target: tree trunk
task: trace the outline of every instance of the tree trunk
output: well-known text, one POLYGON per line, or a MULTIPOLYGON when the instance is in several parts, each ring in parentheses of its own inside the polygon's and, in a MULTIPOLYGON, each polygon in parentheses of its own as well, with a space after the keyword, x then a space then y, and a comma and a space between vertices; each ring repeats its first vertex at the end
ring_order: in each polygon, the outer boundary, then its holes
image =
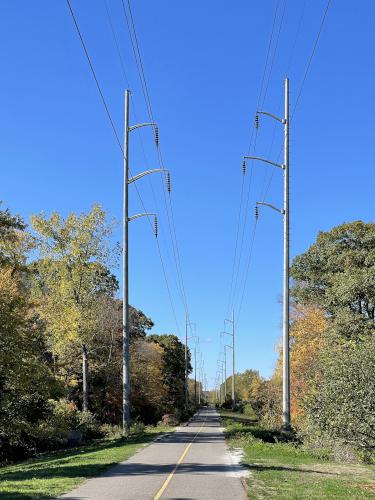
POLYGON ((89 407, 88 402, 88 360, 87 349, 85 345, 83 343, 82 348, 82 373, 83 387, 82 391, 83 395, 83 409, 84 411, 88 411, 89 407))

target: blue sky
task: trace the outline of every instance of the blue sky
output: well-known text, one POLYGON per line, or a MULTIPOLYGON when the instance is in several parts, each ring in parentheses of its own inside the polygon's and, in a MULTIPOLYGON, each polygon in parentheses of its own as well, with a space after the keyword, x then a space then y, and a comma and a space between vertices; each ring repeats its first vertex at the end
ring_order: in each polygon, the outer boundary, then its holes
MULTIPOLYGON (((227 314, 242 179, 241 157, 248 152, 276 0, 227 2, 210 0, 185 2, 133 0, 133 11, 153 107, 159 127, 165 166, 172 171, 172 200, 183 275, 191 320, 196 323, 209 384, 213 384, 224 318, 227 314)), ((122 186, 122 160, 74 28, 65 1, 2 1, 0 5, 0 44, 2 75, 0 82, 0 155, 2 167, 0 199, 27 220, 32 213, 86 211, 97 201, 113 216, 121 218, 122 186)), ((333 0, 292 124, 291 137, 291 256, 301 253, 314 241, 317 232, 349 220, 373 221, 373 128, 375 75, 373 69, 373 21, 375 6, 368 0, 357 3, 333 0)), ((264 210, 259 220, 238 328, 238 370, 252 367, 269 377, 276 357, 275 346, 280 335, 282 275, 282 220, 274 211, 264 210)), ((278 113, 286 70, 291 80, 291 104, 295 101, 327 1, 279 0, 271 52, 272 70, 268 64, 266 75, 267 86, 263 108, 278 113), (275 41, 280 30, 275 53, 275 41)), ((178 333, 154 239, 146 220, 131 223, 130 276, 130 302, 154 319, 156 332, 178 333)), ((123 95, 126 84, 111 31, 104 0, 72 0, 72 4, 119 134, 123 131, 123 95)), ((137 183, 147 210, 159 212, 160 244, 181 336, 184 328, 184 309, 176 283, 176 273, 160 178, 156 176, 137 183)), ((137 120, 148 119, 120 0, 106 0, 132 91, 137 120)), ((246 225, 240 276, 242 281, 254 221, 253 206, 262 194, 271 170, 265 165, 254 163, 246 225)), ((158 166, 151 130, 133 132, 130 156, 132 173, 158 166)), ((257 140, 257 153, 276 159, 281 146, 282 130, 277 127, 273 144, 274 123, 263 119, 257 140)), ((282 177, 278 171, 274 172, 266 200, 276 204, 282 204, 282 177)), ((131 213, 143 210, 135 193, 131 188, 131 213)), ((245 194, 249 189, 250 173, 245 178, 245 194)), ((237 319, 240 293, 234 302, 237 319)), ((122 238, 119 227, 114 239, 122 238)))

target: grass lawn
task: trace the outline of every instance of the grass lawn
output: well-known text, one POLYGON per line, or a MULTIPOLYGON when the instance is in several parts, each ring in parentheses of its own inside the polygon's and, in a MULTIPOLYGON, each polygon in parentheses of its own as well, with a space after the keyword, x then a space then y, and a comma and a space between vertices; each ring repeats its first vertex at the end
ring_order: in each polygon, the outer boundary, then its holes
POLYGON ((260 499, 273 497, 279 499, 365 499, 375 498, 375 466, 370 466, 339 463, 324 460, 306 450, 300 445, 275 441, 275 433, 268 431, 257 426, 256 422, 247 416, 226 411, 220 411, 226 431, 226 436, 231 447, 244 449, 243 463, 249 467, 250 473, 248 480, 248 498, 253 499, 260 499))
POLYGON ((90 445, 44 454, 37 458, 0 468, 0 498, 4 500, 47 499, 55 497, 74 488, 88 478, 98 475, 111 466, 127 459, 143 446, 150 442, 160 433, 172 429, 149 428, 144 434, 126 439, 103 440, 90 445))

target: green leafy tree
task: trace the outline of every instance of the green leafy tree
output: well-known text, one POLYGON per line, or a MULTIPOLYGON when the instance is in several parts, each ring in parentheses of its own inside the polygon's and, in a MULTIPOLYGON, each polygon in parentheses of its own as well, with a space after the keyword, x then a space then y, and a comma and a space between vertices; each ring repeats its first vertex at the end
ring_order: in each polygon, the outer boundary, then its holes
POLYGON ((25 226, 19 217, 12 216, 9 211, 0 211, 0 410, 0 461, 24 458, 37 449, 38 428, 50 412, 49 399, 61 395, 61 389, 54 379, 44 340, 44 330, 29 296, 29 276, 26 264, 27 236, 24 231, 25 226))
POLYGON ((11 214, 8 208, 4 210, 0 210, 0 266, 8 266, 12 268, 18 267, 20 264, 25 262, 25 248, 22 244, 27 237, 26 233, 24 231, 26 226, 20 216, 11 214))
POLYGON ((77 215, 73 212, 65 219, 55 212, 49 217, 42 215, 32 217, 31 221, 35 234, 36 249, 39 253, 39 260, 35 262, 36 296, 39 300, 40 305, 39 309, 41 317, 45 320, 49 334, 51 349, 57 360, 67 360, 77 356, 80 348, 82 356, 82 393, 83 409, 88 410, 88 359, 91 346, 100 332, 98 325, 97 305, 102 296, 112 296, 118 287, 116 278, 108 271, 108 266, 115 262, 119 248, 113 248, 110 239, 114 224, 106 220, 106 214, 100 206, 95 205, 89 213, 77 215))
POLYGON ((315 243, 304 253, 294 259, 291 269, 291 274, 294 279, 293 295, 297 303, 320 306, 332 320, 335 332, 342 337, 354 339, 375 333, 375 224, 358 221, 338 226, 327 232, 320 232, 315 243))
POLYGON ((372 337, 356 345, 348 344, 334 345, 325 351, 320 361, 320 367, 321 375, 318 382, 312 385, 309 397, 305 399, 304 404, 312 428, 317 428, 323 433, 363 450, 368 453, 373 453, 375 449, 375 385, 374 381, 375 365, 375 338, 372 337))

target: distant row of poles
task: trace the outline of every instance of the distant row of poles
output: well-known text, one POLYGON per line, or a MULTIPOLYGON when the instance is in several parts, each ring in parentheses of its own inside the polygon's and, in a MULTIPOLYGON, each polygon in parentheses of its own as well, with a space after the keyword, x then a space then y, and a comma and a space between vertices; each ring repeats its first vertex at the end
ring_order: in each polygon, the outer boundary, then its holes
MULTIPOLYGON (((256 114, 255 125, 258 129, 260 115, 265 115, 276 120, 284 125, 284 160, 282 164, 257 156, 244 156, 243 161, 243 173, 246 173, 246 160, 256 160, 261 161, 281 169, 284 175, 284 205, 282 209, 262 200, 256 202, 256 217, 259 217, 259 206, 267 206, 282 214, 284 222, 283 297, 283 399, 282 403, 283 419, 283 427, 290 428, 290 378, 289 345, 289 255, 289 232, 289 131, 290 127, 289 104, 289 79, 285 77, 284 86, 284 117, 282 118, 263 110, 257 110, 256 114)), ((156 147, 159 143, 158 128, 156 123, 142 123, 131 126, 129 121, 130 91, 126 89, 125 96, 124 164, 123 207, 123 343, 123 428, 124 434, 128 433, 130 425, 130 357, 129 350, 130 342, 129 319, 129 276, 128 271, 129 249, 128 225, 131 220, 143 217, 155 216, 155 233, 157 237, 157 214, 145 212, 129 217, 128 189, 130 184, 149 174, 159 172, 167 175, 167 186, 170 186, 170 178, 169 171, 163 168, 151 169, 129 178, 129 136, 133 130, 143 127, 154 127, 156 147)), ((232 349, 232 404, 235 409, 235 320, 233 311, 231 319, 226 319, 225 323, 230 323, 232 327, 231 333, 226 331, 221 333, 232 336, 232 345, 224 344, 224 360, 219 360, 221 377, 224 381, 225 400, 226 394, 226 381, 227 349, 232 349)), ((185 404, 188 405, 188 333, 189 321, 187 317, 185 333, 185 404)), ((195 401, 196 399, 196 378, 197 372, 195 363, 195 401)), ((195 334, 191 337, 197 340, 195 334)))

